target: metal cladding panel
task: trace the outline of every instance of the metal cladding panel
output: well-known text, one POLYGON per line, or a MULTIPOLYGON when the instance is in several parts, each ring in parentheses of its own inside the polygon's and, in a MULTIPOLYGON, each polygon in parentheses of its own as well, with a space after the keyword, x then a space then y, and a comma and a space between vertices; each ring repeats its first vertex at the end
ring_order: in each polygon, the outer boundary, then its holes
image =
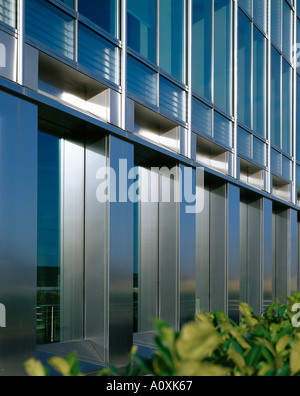
MULTIPOLYGON (((158 317, 158 279, 159 257, 159 242, 158 229, 159 219, 158 215, 159 211, 159 202, 141 202, 139 210, 140 221, 139 222, 139 305, 139 332, 153 331, 153 325, 150 320, 158 317)), ((141 187, 148 182, 152 172, 145 169, 141 169, 141 187)), ((157 196, 159 186, 151 185, 151 194, 155 188, 157 196)))
POLYGON ((186 196, 185 192, 189 190, 195 194, 196 190, 196 171, 192 169, 192 179, 187 178, 184 169, 185 167, 181 165, 180 167, 183 178, 182 181, 181 189, 184 193, 182 194, 183 198, 180 207, 180 220, 179 224, 180 242, 180 249, 179 253, 180 263, 180 321, 181 325, 185 323, 193 320, 196 312, 196 281, 195 277, 196 273, 196 213, 187 213, 187 210, 190 204, 186 200, 186 196))
POLYGON ((82 339, 84 334, 83 329, 83 279, 84 275, 83 270, 84 248, 84 147, 65 141, 61 145, 61 165, 62 192, 61 203, 62 219, 61 254, 61 342, 66 341, 82 339))
POLYGON ((164 187, 167 186, 170 180, 171 202, 162 202, 165 200, 161 197, 161 201, 159 208, 159 317, 163 318, 173 327, 178 328, 178 311, 179 305, 178 284, 179 280, 178 267, 178 216, 177 212, 178 208, 177 204, 173 198, 177 182, 169 178, 169 174, 161 174, 161 195, 164 187))
POLYGON ((37 255, 37 106, 0 91, 0 186, 0 303, 6 307, 6 328, 0 328, 0 376, 24 375, 24 361, 35 355, 36 343, 36 297, 37 255))
POLYGON ((97 198, 97 189, 100 182, 97 178, 98 169, 105 169, 107 162, 105 146, 105 138, 96 143, 86 145, 86 165, 85 214, 85 336, 92 342, 95 349, 104 361, 105 331, 105 280, 106 268, 107 226, 106 222, 107 208, 107 203, 100 202, 97 198))
POLYGON ((297 243, 298 243, 297 239, 298 235, 297 224, 297 211, 290 209, 290 224, 289 231, 290 249, 291 271, 291 291, 298 291, 298 276, 299 272, 297 259, 298 251, 298 247, 297 243))
POLYGON ((228 314, 233 320, 238 321, 239 317, 240 289, 240 188, 228 183, 227 188, 227 255, 228 277, 228 314))
MULTIPOLYGON (((120 202, 110 202, 109 213, 109 257, 108 280, 108 311, 109 357, 110 362, 120 364, 128 362, 128 355, 132 346, 133 340, 133 273, 134 251, 134 204, 124 195, 126 189, 121 191, 118 186, 116 192, 120 202)), ((117 178, 124 187, 129 170, 134 166, 134 146, 110 135, 109 142, 109 159, 110 167, 115 170, 117 178), (125 162, 118 163, 120 159, 127 160, 125 169, 125 162)))
POLYGON ((273 241, 272 234, 272 201, 271 201, 263 197, 262 202, 262 214, 263 218, 262 223, 262 249, 263 271, 263 310, 272 302, 273 298, 273 267, 272 252, 273 248, 272 245, 273 241))
POLYGON ((1 76, 13 81, 16 81, 17 65, 17 40, 10 35, 0 30, 0 76, 1 76))
POLYGON ((227 219, 226 216, 226 184, 222 184, 221 186, 215 186, 211 189, 210 196, 210 266, 210 289, 211 311, 220 310, 227 312, 227 279, 226 238, 227 229, 226 224, 227 219))

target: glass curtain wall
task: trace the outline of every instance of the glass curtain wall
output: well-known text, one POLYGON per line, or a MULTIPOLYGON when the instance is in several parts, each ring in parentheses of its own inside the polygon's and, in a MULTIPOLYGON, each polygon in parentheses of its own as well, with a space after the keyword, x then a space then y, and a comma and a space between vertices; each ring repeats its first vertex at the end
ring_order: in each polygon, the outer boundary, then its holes
POLYGON ((293 12, 291 3, 284 0, 272 0, 271 5, 271 39, 272 43, 271 52, 271 142, 273 146, 271 155, 272 167, 272 171, 277 175, 291 181, 292 177, 293 136, 293 79, 292 58, 293 36, 293 12))

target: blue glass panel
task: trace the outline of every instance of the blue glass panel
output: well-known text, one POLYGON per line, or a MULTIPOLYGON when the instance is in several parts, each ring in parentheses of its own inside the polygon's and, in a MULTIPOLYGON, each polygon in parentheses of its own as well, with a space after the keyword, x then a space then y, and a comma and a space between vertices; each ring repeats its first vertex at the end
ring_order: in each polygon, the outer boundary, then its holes
POLYGON ((282 156, 282 176, 287 179, 290 180, 292 180, 292 164, 290 160, 284 156, 282 156))
POLYGON ((127 85, 128 91, 134 95, 138 98, 154 106, 157 106, 157 74, 152 70, 137 60, 130 56, 128 56, 128 76, 127 85))
POLYGON ((271 60, 271 140, 273 144, 280 148, 281 144, 281 136, 280 138, 281 130, 281 116, 280 118, 281 110, 281 103, 280 99, 281 93, 281 58, 278 52, 272 47, 271 60))
POLYGON ((253 137, 253 160, 258 163, 264 166, 266 166, 266 144, 260 140, 255 137, 253 137))
POLYGON ((245 10, 251 17, 252 15, 252 0, 239 0, 239 6, 245 10))
POLYGON ((254 22, 265 32, 266 32, 267 22, 267 0, 253 0, 253 14, 254 22))
POLYGON ((214 64, 214 84, 215 88, 214 95, 214 103, 223 110, 230 114, 232 110, 232 64, 231 49, 232 43, 231 20, 232 16, 231 9, 231 0, 214 0, 214 33, 215 37, 214 54, 215 59, 214 64))
POLYGON ((238 139, 237 144, 238 154, 241 155, 251 158, 251 134, 248 133, 248 132, 241 128, 238 128, 238 139))
POLYGON ((1 0, 0 5, 0 21, 5 23, 10 26, 15 28, 16 26, 16 0, 1 0))
POLYGON ((281 0, 271 0, 271 38, 273 43, 280 49, 281 49, 281 0))
POLYGON ((251 35, 252 29, 250 20, 245 15, 242 11, 239 11, 238 28, 238 117, 239 121, 250 128, 252 127, 251 122, 251 52, 251 35))
POLYGON ((192 86, 194 91, 211 101, 212 95, 211 93, 212 89, 212 2, 207 0, 193 0, 193 41, 192 39, 193 47, 193 54, 192 65, 193 71, 192 78, 193 76, 192 86))
POLYGON ((292 29, 293 23, 292 24, 293 13, 289 5, 284 1, 283 2, 283 18, 282 39, 282 51, 285 57, 290 61, 292 60, 292 37, 293 33, 292 29))
POLYGON ((233 136, 232 122, 218 113, 216 112, 215 111, 214 118, 214 136, 216 140, 228 147, 232 147, 232 134, 233 136))
POLYGON ((186 121, 186 93, 181 89, 168 80, 163 77, 160 77, 160 96, 159 101, 161 110, 166 113, 173 117, 177 118, 183 121, 186 121))
POLYGON ((263 137, 267 136, 266 135, 266 86, 267 88, 266 79, 266 41, 263 35, 259 31, 255 26, 253 32, 253 130, 263 137))
POLYGON ((78 42, 79 40, 78 49, 78 60, 79 64, 96 75, 109 81, 119 85, 120 80, 118 48, 88 28, 81 24, 79 24, 78 42))
POLYGON ((156 63, 156 27, 157 8, 156 1, 150 0, 128 0, 127 4, 128 32, 128 46, 130 47, 143 56, 154 63, 156 63))
POLYGON ((199 132, 202 134, 209 135, 207 136, 212 136, 212 109, 200 101, 195 98, 193 98, 192 107, 192 128, 194 132, 199 132))
POLYGON ((78 0, 78 11, 84 16, 89 19, 97 25, 113 35, 117 35, 117 0, 103 0, 99 1, 91 0, 78 0))
POLYGON ((74 59, 74 21, 70 16, 63 12, 53 5, 45 1, 31 0, 26 0, 26 34, 55 52, 68 58, 74 59))
POLYGON ((275 150, 272 149, 271 154, 271 171, 279 175, 281 175, 281 154, 275 150))
POLYGON ((291 143, 292 137, 292 70, 288 63, 284 59, 282 65, 282 150, 287 153, 291 155, 292 141, 291 143))
POLYGON ((160 3, 160 67, 177 79, 183 82, 184 78, 184 0, 160 0, 159 5, 160 3))

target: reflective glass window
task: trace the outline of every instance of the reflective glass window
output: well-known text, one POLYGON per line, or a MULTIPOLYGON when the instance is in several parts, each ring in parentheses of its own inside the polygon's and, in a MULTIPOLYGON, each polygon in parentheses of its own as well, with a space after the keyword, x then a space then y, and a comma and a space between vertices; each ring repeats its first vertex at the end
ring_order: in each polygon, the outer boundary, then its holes
POLYGON ((195 98, 193 98, 192 107, 192 127, 193 131, 198 132, 205 135, 212 136, 212 109, 200 101, 195 98))
POLYGON ((210 101, 212 97, 211 91, 212 87, 212 0, 193 0, 193 41, 192 39, 193 47, 193 62, 192 66, 193 78, 192 84, 193 90, 210 101))
POLYGON ((140 99, 153 106, 157 106, 157 73, 134 58, 128 55, 128 66, 127 64, 128 74, 127 87, 129 92, 139 99, 140 99))
POLYGON ((156 24, 157 12, 156 1, 150 0, 145 0, 141 1, 137 0, 128 0, 127 5, 128 42, 128 46, 130 47, 143 56, 154 63, 156 63, 156 24))
POLYGON ((115 36, 117 35, 117 11, 118 13, 117 4, 117 0, 103 0, 99 1, 91 0, 78 0, 78 9, 79 13, 90 20, 94 23, 102 28, 111 34, 115 36))
POLYGON ((282 129, 282 150, 287 153, 291 155, 292 143, 291 144, 292 137, 292 70, 288 63, 283 59, 282 70, 282 129))
POLYGON ((186 121, 186 92, 165 78, 161 76, 159 82, 160 86, 159 91, 160 91, 159 102, 160 109, 167 114, 183 121, 186 121))
POLYGON ((120 83, 119 53, 119 49, 114 45, 81 23, 79 24, 78 39, 78 60, 79 64, 96 75, 116 84, 120 83))
POLYGON ((239 12, 238 37, 238 115, 239 121, 250 128, 251 128, 251 59, 251 36, 252 26, 250 21, 241 10, 239 12))
POLYGON ((214 112, 214 138, 219 142, 224 145, 228 147, 232 147, 232 139, 233 135, 232 122, 217 112, 214 112))
POLYGON ((266 32, 267 28, 267 0, 253 0, 253 18, 255 23, 265 32, 266 32))
POLYGON ((297 140, 297 161, 299 161, 300 163, 300 77, 298 74, 297 77, 297 87, 296 85, 297 93, 297 105, 296 103, 297 109, 296 111, 297 117, 296 123, 297 127, 297 134, 296 132, 297 140))
POLYGON ((273 144, 280 148, 281 144, 281 99, 280 101, 281 93, 281 58, 278 52, 272 47, 271 60, 271 139, 273 144))
POLYGON ((16 26, 16 0, 1 0, 0 5, 0 21, 5 23, 10 26, 15 28, 16 26))
POLYGON ((271 37, 273 44, 275 44, 280 50, 281 48, 281 0, 271 0, 271 37))
POLYGON ((266 40, 256 27, 254 27, 253 32, 253 130, 263 137, 267 136, 266 135, 266 86, 267 88, 266 79, 266 40))
POLYGON ((185 77, 184 72, 185 67, 184 56, 185 49, 184 40, 184 25, 185 27, 184 18, 185 13, 184 10, 184 0, 160 0, 160 15, 159 19, 160 23, 160 37, 159 64, 162 69, 180 81, 184 81, 185 77))
POLYGON ((223 110, 229 113, 232 111, 232 72, 231 49, 232 38, 231 29, 231 0, 214 0, 214 44, 215 42, 214 51, 214 84, 215 88, 214 95, 214 103, 223 110))
POLYGON ((26 30, 26 34, 35 40, 44 45, 54 52, 73 60, 75 52, 74 48, 75 44, 75 22, 72 17, 58 9, 58 8, 46 1, 34 0, 26 0, 26 21, 25 26, 26 30))

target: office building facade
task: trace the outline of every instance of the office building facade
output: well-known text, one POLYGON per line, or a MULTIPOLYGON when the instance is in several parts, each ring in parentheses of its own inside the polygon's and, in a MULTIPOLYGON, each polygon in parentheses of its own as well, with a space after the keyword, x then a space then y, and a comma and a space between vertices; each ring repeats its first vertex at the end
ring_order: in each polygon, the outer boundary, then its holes
POLYGON ((300 0, 0 0, 0 302, 1 306, 0 351, 0 374, 7 375, 22 373, 24 361, 37 353, 60 354, 77 351, 81 360, 98 366, 106 362, 125 364, 132 344, 148 344, 152 331, 151 318, 162 317, 177 329, 197 312, 221 309, 238 321, 238 302, 247 301, 258 314, 276 297, 299 288, 300 182, 300 28, 300 0), (199 210, 187 210, 191 202, 183 191, 188 184, 193 196, 197 196, 199 210), (163 193, 165 182, 171 193, 165 200, 163 193), (182 197, 177 201, 173 195, 174 190, 182 197), (129 199, 130 190, 137 199, 129 199))

